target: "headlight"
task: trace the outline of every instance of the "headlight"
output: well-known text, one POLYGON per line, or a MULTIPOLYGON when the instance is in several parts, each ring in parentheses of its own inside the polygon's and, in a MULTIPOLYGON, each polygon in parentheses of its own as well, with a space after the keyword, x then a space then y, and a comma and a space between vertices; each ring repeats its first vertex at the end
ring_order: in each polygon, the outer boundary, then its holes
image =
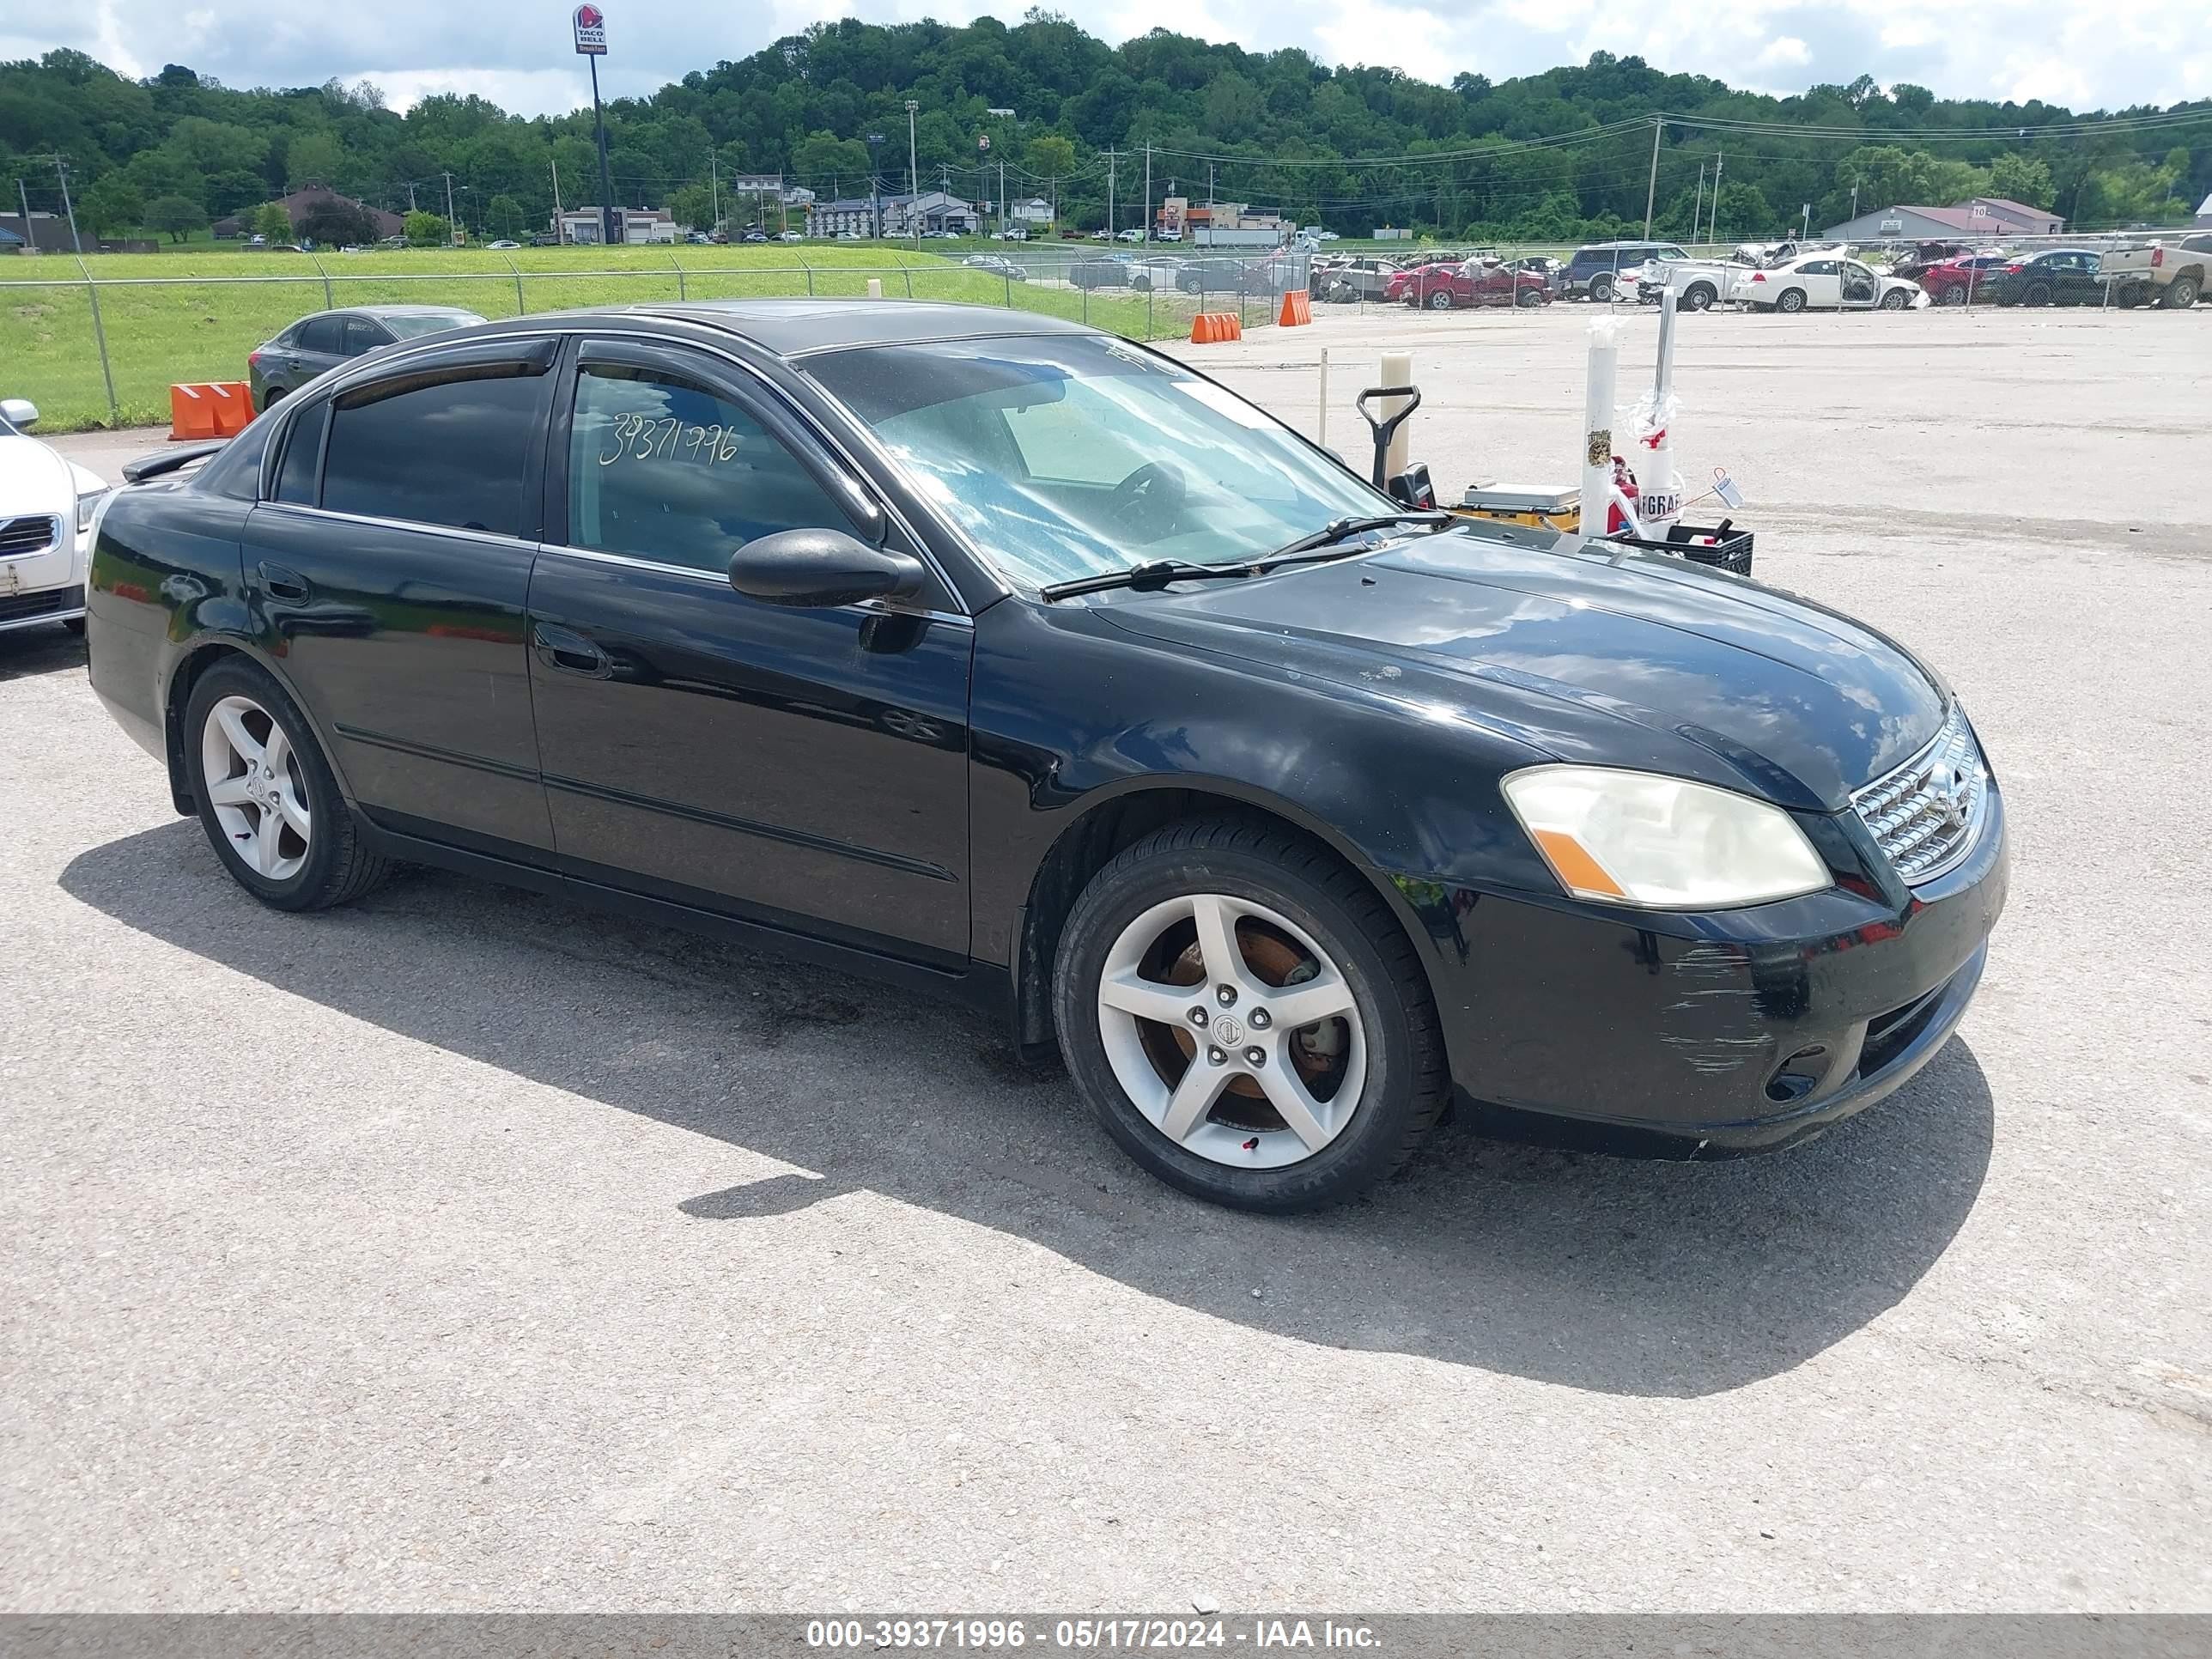
POLYGON ((92 526, 99 504, 112 491, 105 489, 88 494, 82 494, 76 497, 75 525, 76 534, 82 535, 88 532, 92 526))
POLYGON ((1671 777, 1594 767, 1557 765, 1528 769, 1508 776, 1501 785, 1508 802, 1563 886, 1577 896, 1650 908, 1688 909, 1752 904, 1817 890, 1831 884, 1831 873, 1793 819, 1777 807, 1727 790, 1671 777))

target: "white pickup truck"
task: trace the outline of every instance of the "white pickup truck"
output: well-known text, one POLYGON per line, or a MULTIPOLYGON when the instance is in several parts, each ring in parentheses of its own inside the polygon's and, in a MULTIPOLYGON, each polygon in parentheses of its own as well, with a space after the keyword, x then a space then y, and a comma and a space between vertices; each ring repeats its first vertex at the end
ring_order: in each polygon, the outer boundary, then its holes
POLYGON ((2172 240, 2128 246, 2106 251, 2099 260, 2098 279, 2106 285, 2112 302, 2122 307, 2146 304, 2186 310, 2206 292, 2208 270, 2212 270, 2212 232, 2179 235, 2172 240))

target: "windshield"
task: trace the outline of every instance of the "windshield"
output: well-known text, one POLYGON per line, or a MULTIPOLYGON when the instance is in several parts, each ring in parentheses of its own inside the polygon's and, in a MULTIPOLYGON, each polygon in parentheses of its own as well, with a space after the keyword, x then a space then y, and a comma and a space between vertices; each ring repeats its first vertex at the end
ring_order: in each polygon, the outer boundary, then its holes
POLYGON ((1107 337, 1071 334, 846 349, 809 360, 807 370, 866 423, 918 484, 1010 578, 1036 588, 1165 558, 1220 565, 1259 557, 1339 518, 1391 513, 1397 505, 1242 399, 1169 362, 1107 337))
POLYGON ((484 322, 486 319, 474 313, 456 310, 450 312, 430 313, 385 314, 380 319, 396 339, 404 340, 484 322))

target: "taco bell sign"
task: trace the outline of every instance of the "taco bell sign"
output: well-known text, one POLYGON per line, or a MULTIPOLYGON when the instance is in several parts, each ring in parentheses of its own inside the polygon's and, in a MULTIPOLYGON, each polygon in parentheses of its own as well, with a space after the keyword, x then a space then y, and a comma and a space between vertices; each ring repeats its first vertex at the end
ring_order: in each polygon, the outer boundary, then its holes
POLYGON ((605 55, 607 51, 605 16, 600 8, 586 0, 586 3, 577 6, 574 14, 574 49, 577 53, 586 55, 605 55))

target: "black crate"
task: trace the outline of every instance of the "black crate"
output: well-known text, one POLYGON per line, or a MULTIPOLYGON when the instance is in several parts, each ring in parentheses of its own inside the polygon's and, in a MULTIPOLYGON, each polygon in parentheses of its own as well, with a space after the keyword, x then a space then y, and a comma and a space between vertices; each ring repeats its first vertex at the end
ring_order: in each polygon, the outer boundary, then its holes
POLYGON ((1623 544, 1682 557, 1692 562, 1748 577, 1752 572, 1754 539, 1753 532, 1735 528, 1732 520, 1723 520, 1718 526, 1700 526, 1678 523, 1668 526, 1665 540, 1622 535, 1612 538, 1623 544))

